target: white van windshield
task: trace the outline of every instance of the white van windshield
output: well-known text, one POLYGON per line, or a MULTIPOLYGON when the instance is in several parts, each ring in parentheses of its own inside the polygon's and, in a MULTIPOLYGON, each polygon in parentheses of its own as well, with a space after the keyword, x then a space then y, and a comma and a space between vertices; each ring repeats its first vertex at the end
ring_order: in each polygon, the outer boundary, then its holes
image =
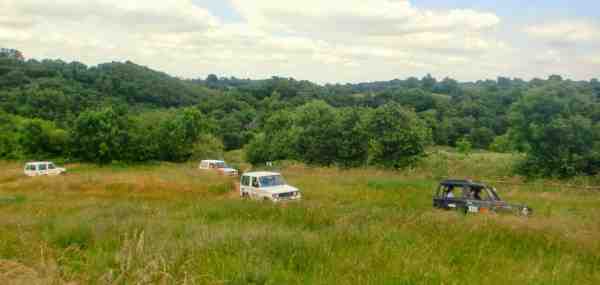
POLYGON ((280 175, 273 175, 269 176, 263 176, 259 178, 261 187, 271 187, 276 186, 285 185, 285 182, 282 176, 280 175))

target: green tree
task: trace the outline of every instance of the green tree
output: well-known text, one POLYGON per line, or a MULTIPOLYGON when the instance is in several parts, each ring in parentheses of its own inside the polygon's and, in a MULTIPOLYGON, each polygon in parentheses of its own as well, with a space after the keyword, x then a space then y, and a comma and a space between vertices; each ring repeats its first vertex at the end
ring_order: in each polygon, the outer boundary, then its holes
POLYGON ((209 133, 212 128, 214 128, 200 111, 194 108, 184 108, 176 113, 172 118, 162 121, 159 130, 160 142, 159 144, 161 153, 160 157, 162 160, 179 162, 188 160, 193 155, 193 146, 200 139, 201 135, 209 133))
POLYGON ((119 160, 123 157, 121 152, 127 139, 127 121, 125 117, 117 113, 111 108, 106 108, 96 111, 86 111, 80 114, 74 123, 70 143, 70 149, 73 156, 82 160, 94 162, 102 164, 110 163, 114 160, 119 160))
POLYGON ((44 157, 48 157, 59 156, 65 153, 68 136, 67 132, 56 127, 54 123, 37 119, 32 119, 30 120, 23 120, 23 121, 18 129, 20 135, 19 138, 20 149, 26 156, 35 159, 40 159, 44 157))
POLYGON ((493 141, 495 137, 495 133, 490 129, 485 127, 478 127, 480 128, 475 128, 471 130, 469 137, 470 142, 472 142, 472 143, 475 148, 482 149, 487 149, 493 141))
POLYGON ((580 174, 593 174, 598 173, 597 160, 597 146, 600 141, 593 122, 590 118, 583 116, 594 104, 589 97, 582 96, 574 90, 562 85, 556 85, 562 81, 555 77, 554 83, 531 91, 521 100, 513 106, 510 119, 512 127, 510 134, 514 134, 515 143, 528 145, 526 158, 517 170, 529 176, 547 176, 568 177, 580 174))
POLYGON ((462 138, 458 140, 456 144, 458 152, 463 154, 468 155, 471 153, 472 149, 472 145, 468 138, 462 138))
POLYGON ((222 142, 216 137, 210 134, 202 134, 195 142, 192 148, 192 153, 191 158, 198 161, 204 159, 216 159, 223 158, 224 154, 224 146, 222 142))
POLYGON ((272 156, 271 151, 271 146, 267 140, 265 133, 258 133, 245 147, 245 159, 252 164, 256 165, 267 162, 267 161, 271 161, 272 156))
POLYGON ((498 136, 494 138, 494 140, 490 146, 490 150, 501 153, 507 153, 512 151, 513 147, 510 139, 509 134, 503 134, 505 135, 498 136))
POLYGON ((354 167, 366 165, 368 161, 369 139, 369 135, 365 123, 365 116, 362 110, 355 108, 346 108, 339 111, 337 126, 338 130, 336 141, 336 153, 335 162, 344 167, 354 167))
POLYGON ((0 110, 0 158, 14 159, 21 157, 20 152, 19 141, 20 133, 17 127, 17 123, 11 115, 7 114, 0 110))
POLYGON ((337 124, 337 114, 334 108, 322 101, 315 101, 302 106, 296 110, 296 125, 299 129, 296 146, 296 153, 300 156, 302 160, 310 164, 327 165, 333 164, 336 160, 336 157, 340 132, 340 128, 337 124))
POLYGON ((413 164, 421 158, 425 153, 425 148, 431 141, 431 129, 427 128, 424 122, 418 118, 415 112, 404 108, 396 103, 389 103, 376 109, 371 113, 367 124, 370 136, 369 147, 369 155, 371 163, 395 168, 402 168, 413 164))

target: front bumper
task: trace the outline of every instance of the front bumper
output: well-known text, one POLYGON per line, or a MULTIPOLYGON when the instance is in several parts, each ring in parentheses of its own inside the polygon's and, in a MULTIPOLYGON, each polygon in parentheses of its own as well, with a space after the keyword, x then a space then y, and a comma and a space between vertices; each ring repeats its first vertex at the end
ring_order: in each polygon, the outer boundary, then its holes
POLYGON ((299 201, 302 199, 302 195, 299 195, 297 196, 282 197, 272 198, 273 203, 274 202, 288 202, 299 201))

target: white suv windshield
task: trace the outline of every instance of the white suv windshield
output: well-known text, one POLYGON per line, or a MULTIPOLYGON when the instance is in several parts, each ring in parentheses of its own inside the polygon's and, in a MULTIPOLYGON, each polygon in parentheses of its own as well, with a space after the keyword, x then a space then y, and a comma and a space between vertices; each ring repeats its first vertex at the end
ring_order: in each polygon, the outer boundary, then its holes
POLYGON ((55 169, 55 165, 53 164, 48 164, 48 169, 55 169))
POLYGON ((269 176, 263 176, 259 178, 261 187, 271 187, 276 186, 285 185, 285 182, 282 176, 280 175, 273 175, 269 176))
POLYGON ((215 162, 215 167, 218 168, 227 168, 227 165, 223 162, 217 162, 216 164, 215 162))

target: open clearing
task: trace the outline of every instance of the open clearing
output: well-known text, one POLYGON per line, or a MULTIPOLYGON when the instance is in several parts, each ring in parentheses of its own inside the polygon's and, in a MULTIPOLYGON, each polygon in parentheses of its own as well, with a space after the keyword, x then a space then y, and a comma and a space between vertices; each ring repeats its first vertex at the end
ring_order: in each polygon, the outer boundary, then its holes
POLYGON ((231 191, 234 179, 196 170, 193 164, 161 164, 127 167, 99 167, 88 165, 68 165, 69 172, 66 176, 27 178, 22 175, 22 163, 0 161, 0 283, 37 284, 56 283, 95 284, 163 283, 214 284, 410 284, 418 283, 471 284, 600 284, 600 193, 556 186, 546 187, 539 183, 526 183, 522 185, 495 185, 505 200, 525 203, 534 208, 534 217, 526 218, 492 214, 475 216, 431 209, 431 193, 438 177, 476 173, 483 179, 506 175, 512 157, 498 154, 477 154, 461 159, 445 153, 445 158, 431 157, 419 168, 397 172, 370 169, 340 170, 332 168, 310 168, 291 164, 281 170, 289 183, 303 190, 303 202, 275 205, 270 203, 240 200, 238 194, 231 191))

